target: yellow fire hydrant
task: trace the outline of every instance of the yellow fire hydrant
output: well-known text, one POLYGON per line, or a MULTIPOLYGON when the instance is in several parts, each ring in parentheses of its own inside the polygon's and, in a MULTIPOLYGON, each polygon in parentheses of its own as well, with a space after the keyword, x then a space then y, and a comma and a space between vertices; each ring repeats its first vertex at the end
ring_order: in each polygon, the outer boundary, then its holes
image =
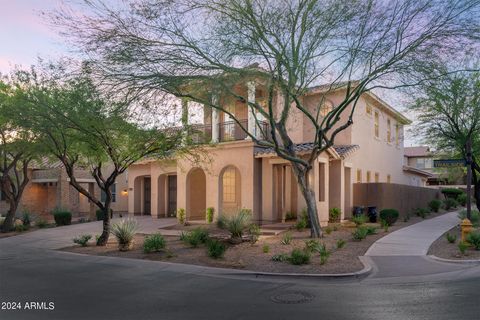
POLYGON ((467 235, 472 232, 473 226, 470 220, 468 219, 463 219, 460 225, 461 227, 461 238, 462 242, 465 242, 466 240, 467 235))

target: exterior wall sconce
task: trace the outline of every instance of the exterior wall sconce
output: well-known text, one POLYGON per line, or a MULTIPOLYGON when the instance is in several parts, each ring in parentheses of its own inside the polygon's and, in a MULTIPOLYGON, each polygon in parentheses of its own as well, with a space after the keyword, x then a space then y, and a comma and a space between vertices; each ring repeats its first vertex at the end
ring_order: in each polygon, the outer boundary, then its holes
POLYGON ((121 195, 123 196, 127 196, 128 195, 128 191, 129 190, 125 189, 121 191, 121 195))

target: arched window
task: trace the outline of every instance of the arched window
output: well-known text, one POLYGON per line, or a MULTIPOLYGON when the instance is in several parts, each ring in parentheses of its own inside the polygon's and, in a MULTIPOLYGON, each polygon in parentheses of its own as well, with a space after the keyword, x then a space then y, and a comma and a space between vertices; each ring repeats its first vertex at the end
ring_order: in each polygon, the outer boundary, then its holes
POLYGON ((330 111, 331 112, 333 109, 333 104, 331 101, 327 100, 323 100, 323 101, 320 108, 320 113, 321 117, 326 117, 330 111))
POLYGON ((236 187, 237 173, 235 168, 231 167, 230 167, 224 170, 222 181, 223 185, 223 201, 226 202, 235 202, 237 201, 236 196, 236 187))

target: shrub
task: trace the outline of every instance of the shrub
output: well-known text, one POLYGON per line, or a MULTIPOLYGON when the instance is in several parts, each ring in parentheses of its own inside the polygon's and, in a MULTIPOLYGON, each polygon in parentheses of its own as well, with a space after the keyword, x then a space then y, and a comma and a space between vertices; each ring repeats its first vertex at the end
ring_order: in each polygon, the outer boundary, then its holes
POLYGON ((429 212, 428 209, 422 208, 418 208, 416 209, 415 210, 415 214, 423 219, 424 219, 428 216, 429 212))
POLYGON ((329 222, 338 222, 340 218, 341 214, 341 210, 338 208, 334 207, 329 210, 329 222))
POLYGON ((335 223, 333 226, 333 231, 337 231, 338 229, 338 227, 335 223))
POLYGON ((126 251, 130 249, 133 243, 133 239, 135 234, 138 229, 138 224, 136 220, 131 218, 126 218, 112 224, 110 232, 115 236, 119 244, 119 251, 126 251))
POLYGON ((288 232, 284 234, 282 238, 281 243, 283 245, 288 245, 290 244, 292 240, 292 236, 290 232, 288 232))
POLYGON ((203 228, 199 227, 198 227, 189 232, 186 233, 182 232, 180 236, 180 240, 193 247, 199 247, 197 246, 203 243, 206 243, 209 237, 209 234, 207 230, 203 228))
POLYGON ((317 251, 320 246, 321 245, 319 241, 315 239, 305 240, 305 250, 310 251, 308 252, 313 252, 317 251))
POLYGON ((310 263, 310 259, 311 255, 308 251, 296 248, 294 249, 293 249, 288 259, 292 265, 301 265, 310 263))
POLYGON ((265 244, 262 248, 263 253, 269 253, 270 249, 269 245, 265 244))
POLYGON ((365 226, 365 227, 367 231, 367 235, 372 235, 376 234, 376 227, 372 226, 365 226))
POLYGON ((346 241, 342 239, 338 239, 336 243, 336 245, 337 249, 341 249, 342 248, 346 245, 346 241))
POLYGON ((458 248, 462 255, 464 255, 466 251, 466 250, 468 247, 469 246, 468 243, 461 241, 460 241, 458 245, 458 248))
POLYGON ((441 201, 437 199, 434 199, 428 203, 428 207, 429 207, 431 211, 436 212, 438 212, 441 207, 441 201))
POLYGON ((73 241, 76 244, 78 244, 82 246, 82 247, 86 247, 88 245, 88 241, 92 238, 92 236, 88 234, 84 234, 74 238, 73 241))
POLYGON ((296 214, 294 212, 288 211, 286 214, 286 220, 295 220, 296 218, 296 214))
POLYGON ((467 235, 467 242, 474 246, 476 250, 480 250, 480 232, 472 232, 467 235))
POLYGON ((31 226, 31 214, 28 212, 24 212, 22 218, 22 222, 24 226, 29 227, 31 226))
POLYGON ((298 221, 297 222, 294 226, 297 231, 301 231, 307 227, 307 222, 302 219, 298 221))
POLYGON ((461 193, 463 194, 458 195, 456 199, 461 206, 466 206, 467 199, 468 197, 466 193, 461 193))
POLYGON ((456 188, 445 188, 441 189, 442 194, 446 197, 444 198, 451 198, 456 200, 459 195, 463 193, 465 193, 461 190, 456 188))
POLYGON ((72 215, 69 211, 61 209, 55 209, 52 213, 54 217, 55 222, 57 226, 70 225, 71 223, 72 215))
POLYGON ((456 242, 456 237, 457 239, 456 235, 448 233, 446 233, 446 238, 448 242, 453 244, 454 243, 456 242))
POLYGON ((17 224, 14 226, 14 230, 17 232, 21 232, 26 231, 30 228, 28 226, 21 224, 17 224))
POLYGON ((48 222, 44 219, 42 218, 38 218, 35 223, 35 225, 39 228, 44 228, 48 226, 48 222))
POLYGON ((354 222, 356 226, 359 226, 363 224, 367 221, 367 217, 364 215, 356 215, 358 216, 353 216, 351 220, 352 220, 353 224, 354 222))
POLYGON ((164 238, 161 234, 157 233, 159 234, 148 235, 150 236, 145 237, 143 248, 144 253, 158 252, 162 250, 166 247, 166 242, 164 238))
POLYGON ((381 225, 384 230, 384 232, 388 232, 389 226, 387 222, 385 220, 381 219, 380 220, 381 225))
POLYGON ((213 222, 214 212, 214 208, 212 207, 210 207, 206 209, 206 219, 207 223, 211 223, 213 222))
POLYGON ((332 230, 332 228, 330 227, 326 227, 324 230, 327 235, 331 234, 332 230))
POLYGON ((304 221, 306 226, 305 228, 310 228, 311 226, 310 217, 308 216, 308 212, 306 208, 304 208, 303 210, 302 208, 301 215, 301 220, 303 220, 304 221))
POLYGON ((251 214, 250 210, 246 209, 241 209, 234 215, 230 217, 223 216, 221 219, 225 229, 229 231, 232 239, 237 237, 237 239, 242 237, 245 230, 250 224, 251 218, 251 214))
POLYGON ((96 219, 97 221, 101 221, 104 220, 104 214, 103 210, 97 209, 96 212, 96 219))
POLYGON ((385 209, 381 210, 379 215, 381 220, 383 220, 390 226, 394 225, 394 224, 397 220, 399 216, 399 212, 395 209, 385 209))
POLYGON ((216 259, 223 257, 224 254, 226 250, 226 248, 225 244, 217 240, 213 239, 209 239, 207 242, 207 252, 209 257, 216 259))
POLYGON ((322 265, 326 263, 330 255, 330 251, 327 250, 325 244, 320 245, 320 246, 318 251, 320 256, 320 264, 322 265))
POLYGON ((186 221, 186 214, 185 209, 181 208, 178 208, 176 212, 176 216, 180 224, 184 225, 186 221))
MULTIPOLYGON (((470 220, 473 225, 475 228, 479 227, 480 223, 480 215, 479 211, 475 210, 472 210, 470 220)), ((462 210, 459 214, 458 216, 461 220, 466 219, 467 215, 467 210, 462 210)))
POLYGON ((443 203, 446 210, 449 210, 453 208, 457 208, 458 204, 458 202, 453 198, 446 198, 443 203))
POLYGON ((361 241, 361 240, 365 239, 368 233, 368 229, 362 226, 358 226, 354 232, 353 231, 352 236, 353 240, 357 241, 361 241))
POLYGON ((287 261, 289 259, 288 255, 284 254, 276 254, 278 255, 273 255, 271 259, 272 261, 279 262, 287 261))
POLYGON ((260 227, 256 224, 251 224, 249 227, 248 231, 250 238, 251 244, 255 244, 258 240, 261 234, 261 232, 260 227))

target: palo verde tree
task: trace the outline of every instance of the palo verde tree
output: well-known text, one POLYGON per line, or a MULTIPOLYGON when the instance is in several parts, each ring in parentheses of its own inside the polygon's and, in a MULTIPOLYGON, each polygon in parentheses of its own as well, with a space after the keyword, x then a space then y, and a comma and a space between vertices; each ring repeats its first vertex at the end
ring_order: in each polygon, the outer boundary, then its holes
POLYGON ((362 94, 379 87, 388 89, 412 85, 422 80, 418 77, 418 70, 429 68, 429 62, 465 49, 479 35, 479 0, 403 0, 393 1, 371 0, 230 0, 201 0, 127 1, 125 6, 110 6, 100 1, 81 1, 87 8, 82 15, 82 7, 61 10, 53 14, 54 24, 61 27, 64 35, 91 57, 104 82, 116 88, 134 90, 146 96, 153 91, 164 92, 180 98, 184 97, 227 114, 259 146, 272 148, 278 156, 289 161, 307 206, 308 215, 311 221, 311 235, 318 238, 321 234, 313 186, 309 182, 314 161, 323 152, 334 145, 336 136, 352 124, 355 107, 362 94), (294 114, 304 118, 303 123, 314 128, 310 152, 306 155, 298 153, 288 127, 294 122, 294 114), (314 108, 307 106, 303 97, 314 86, 323 84, 321 91, 325 97, 334 91, 342 94, 342 99, 328 113, 322 112, 324 99, 314 108), (248 132, 245 125, 224 102, 230 100, 246 101, 257 125, 262 131, 261 138, 248 132), (235 90, 252 80, 265 88, 266 98, 263 104, 248 98, 247 90, 235 90), (268 128, 262 125, 263 120, 269 124, 268 128))
POLYGON ((31 163, 39 154, 38 139, 30 132, 19 126, 12 120, 21 101, 17 100, 22 88, 13 86, 6 78, 0 81, 0 189, 4 196, 9 208, 6 217, 2 226, 2 232, 8 232, 13 228, 15 216, 18 209, 24 191, 30 179, 28 170, 31 163))
POLYGON ((411 107, 418 115, 418 133, 422 135, 425 141, 435 146, 437 150, 446 151, 466 159, 467 151, 466 145, 468 140, 472 140, 472 161, 471 165, 472 175, 472 181, 477 208, 480 210, 480 71, 464 71, 440 77, 436 77, 432 80, 426 82, 421 86, 420 95, 411 107))
POLYGON ((23 96, 24 106, 18 112, 17 119, 24 127, 41 137, 42 147, 62 163, 70 179, 70 184, 99 208, 103 213, 103 231, 96 244, 103 245, 107 243, 110 231, 110 210, 112 199, 111 188, 118 177, 133 163, 145 157, 166 158, 183 147, 181 131, 160 130, 156 127, 142 128, 132 118, 133 103, 124 99, 116 99, 102 92, 85 70, 71 76, 62 68, 44 68, 42 72, 25 72, 19 77, 26 89, 23 96), (74 171, 81 168, 88 169, 105 197, 104 202, 79 182, 74 171), (106 169, 113 166, 111 170, 106 169))

